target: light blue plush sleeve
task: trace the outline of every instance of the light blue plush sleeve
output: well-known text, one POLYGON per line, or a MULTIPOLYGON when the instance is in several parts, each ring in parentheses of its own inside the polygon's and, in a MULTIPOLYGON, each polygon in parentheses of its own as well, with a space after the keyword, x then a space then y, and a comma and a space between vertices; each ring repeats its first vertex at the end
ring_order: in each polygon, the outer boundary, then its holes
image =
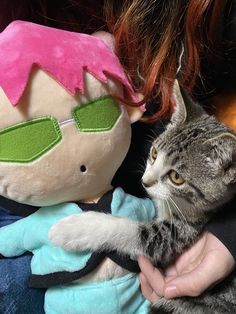
POLYGON ((120 188, 116 188, 113 194, 113 198, 111 206, 113 215, 129 218, 129 219, 141 222, 147 222, 153 219, 156 215, 156 208, 153 202, 148 198, 139 198, 126 193, 120 188))
POLYGON ((6 257, 11 257, 18 256, 27 251, 24 247, 24 236, 26 232, 27 218, 25 218, 6 226, 0 228, 0 254, 6 257))

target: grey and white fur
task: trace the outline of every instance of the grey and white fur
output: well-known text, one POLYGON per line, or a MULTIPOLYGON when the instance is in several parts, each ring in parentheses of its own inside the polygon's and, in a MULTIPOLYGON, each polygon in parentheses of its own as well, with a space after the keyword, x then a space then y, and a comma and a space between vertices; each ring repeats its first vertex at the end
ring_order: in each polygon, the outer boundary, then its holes
MULTIPOLYGON (((203 230, 205 225, 224 203, 228 202, 236 193, 236 136, 234 132, 224 125, 218 122, 213 116, 209 116, 200 106, 192 101, 184 92, 180 92, 177 81, 174 86, 174 95, 176 102, 176 108, 166 129, 153 143, 142 180, 144 187, 157 206, 157 215, 156 220, 148 223, 139 223, 105 214, 92 212, 75 215, 65 219, 51 229, 50 236, 54 244, 61 246, 68 250, 79 250, 90 249, 94 251, 116 249, 121 252, 130 254, 134 256, 144 255, 150 258, 153 264, 159 267, 165 267, 175 260, 180 253, 196 241, 203 230)), ((168 300, 163 298, 153 307, 152 312, 161 308, 176 314, 236 313, 236 276, 233 272, 223 283, 195 298, 183 298, 168 300)))

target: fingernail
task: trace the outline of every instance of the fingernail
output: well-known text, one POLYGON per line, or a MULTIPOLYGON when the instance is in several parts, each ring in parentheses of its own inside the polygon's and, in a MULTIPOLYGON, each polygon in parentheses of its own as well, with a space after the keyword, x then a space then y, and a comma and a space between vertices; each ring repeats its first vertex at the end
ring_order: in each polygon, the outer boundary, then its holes
POLYGON ((176 297, 177 293, 177 289, 176 286, 171 286, 167 288, 166 287, 164 294, 165 297, 168 298, 172 298, 176 297))

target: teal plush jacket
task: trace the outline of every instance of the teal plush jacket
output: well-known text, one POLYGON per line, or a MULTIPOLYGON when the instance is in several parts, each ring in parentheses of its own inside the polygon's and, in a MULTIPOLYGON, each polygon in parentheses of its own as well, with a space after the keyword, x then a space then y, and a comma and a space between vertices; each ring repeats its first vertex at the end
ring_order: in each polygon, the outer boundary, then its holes
MULTIPOLYGON (((33 252, 33 257, 31 263, 32 274, 39 275, 43 275, 63 271, 72 272, 84 268, 92 253, 88 251, 76 252, 70 252, 66 251, 61 248, 53 246, 48 237, 49 229, 60 220, 68 216, 75 214, 79 214, 82 210, 77 203, 66 203, 42 208, 33 214, 10 225, 4 227, 0 229, 0 254, 6 257, 18 256, 27 251, 33 252)), ((102 314, 116 314, 120 313, 125 314, 148 313, 148 302, 144 300, 139 289, 138 277, 135 274, 131 273, 123 277, 95 283, 82 283, 74 282, 67 284, 54 287, 48 289, 45 296, 45 312, 48 314, 87 314, 91 313, 102 314)), ((140 221, 148 221, 154 218, 155 214, 155 207, 151 200, 147 198, 142 199, 126 194, 122 189, 118 188, 113 191, 111 206, 111 213, 117 216, 126 217, 133 220, 140 221)))

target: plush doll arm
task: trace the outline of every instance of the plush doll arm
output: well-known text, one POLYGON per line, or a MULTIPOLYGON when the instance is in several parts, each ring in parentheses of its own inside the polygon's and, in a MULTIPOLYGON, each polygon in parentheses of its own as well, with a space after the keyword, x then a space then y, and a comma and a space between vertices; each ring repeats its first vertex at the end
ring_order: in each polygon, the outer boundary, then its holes
POLYGON ((26 219, 22 219, 12 224, 0 228, 0 254, 6 257, 11 257, 18 256, 24 253, 26 250, 24 246, 24 241, 26 226, 26 219))

